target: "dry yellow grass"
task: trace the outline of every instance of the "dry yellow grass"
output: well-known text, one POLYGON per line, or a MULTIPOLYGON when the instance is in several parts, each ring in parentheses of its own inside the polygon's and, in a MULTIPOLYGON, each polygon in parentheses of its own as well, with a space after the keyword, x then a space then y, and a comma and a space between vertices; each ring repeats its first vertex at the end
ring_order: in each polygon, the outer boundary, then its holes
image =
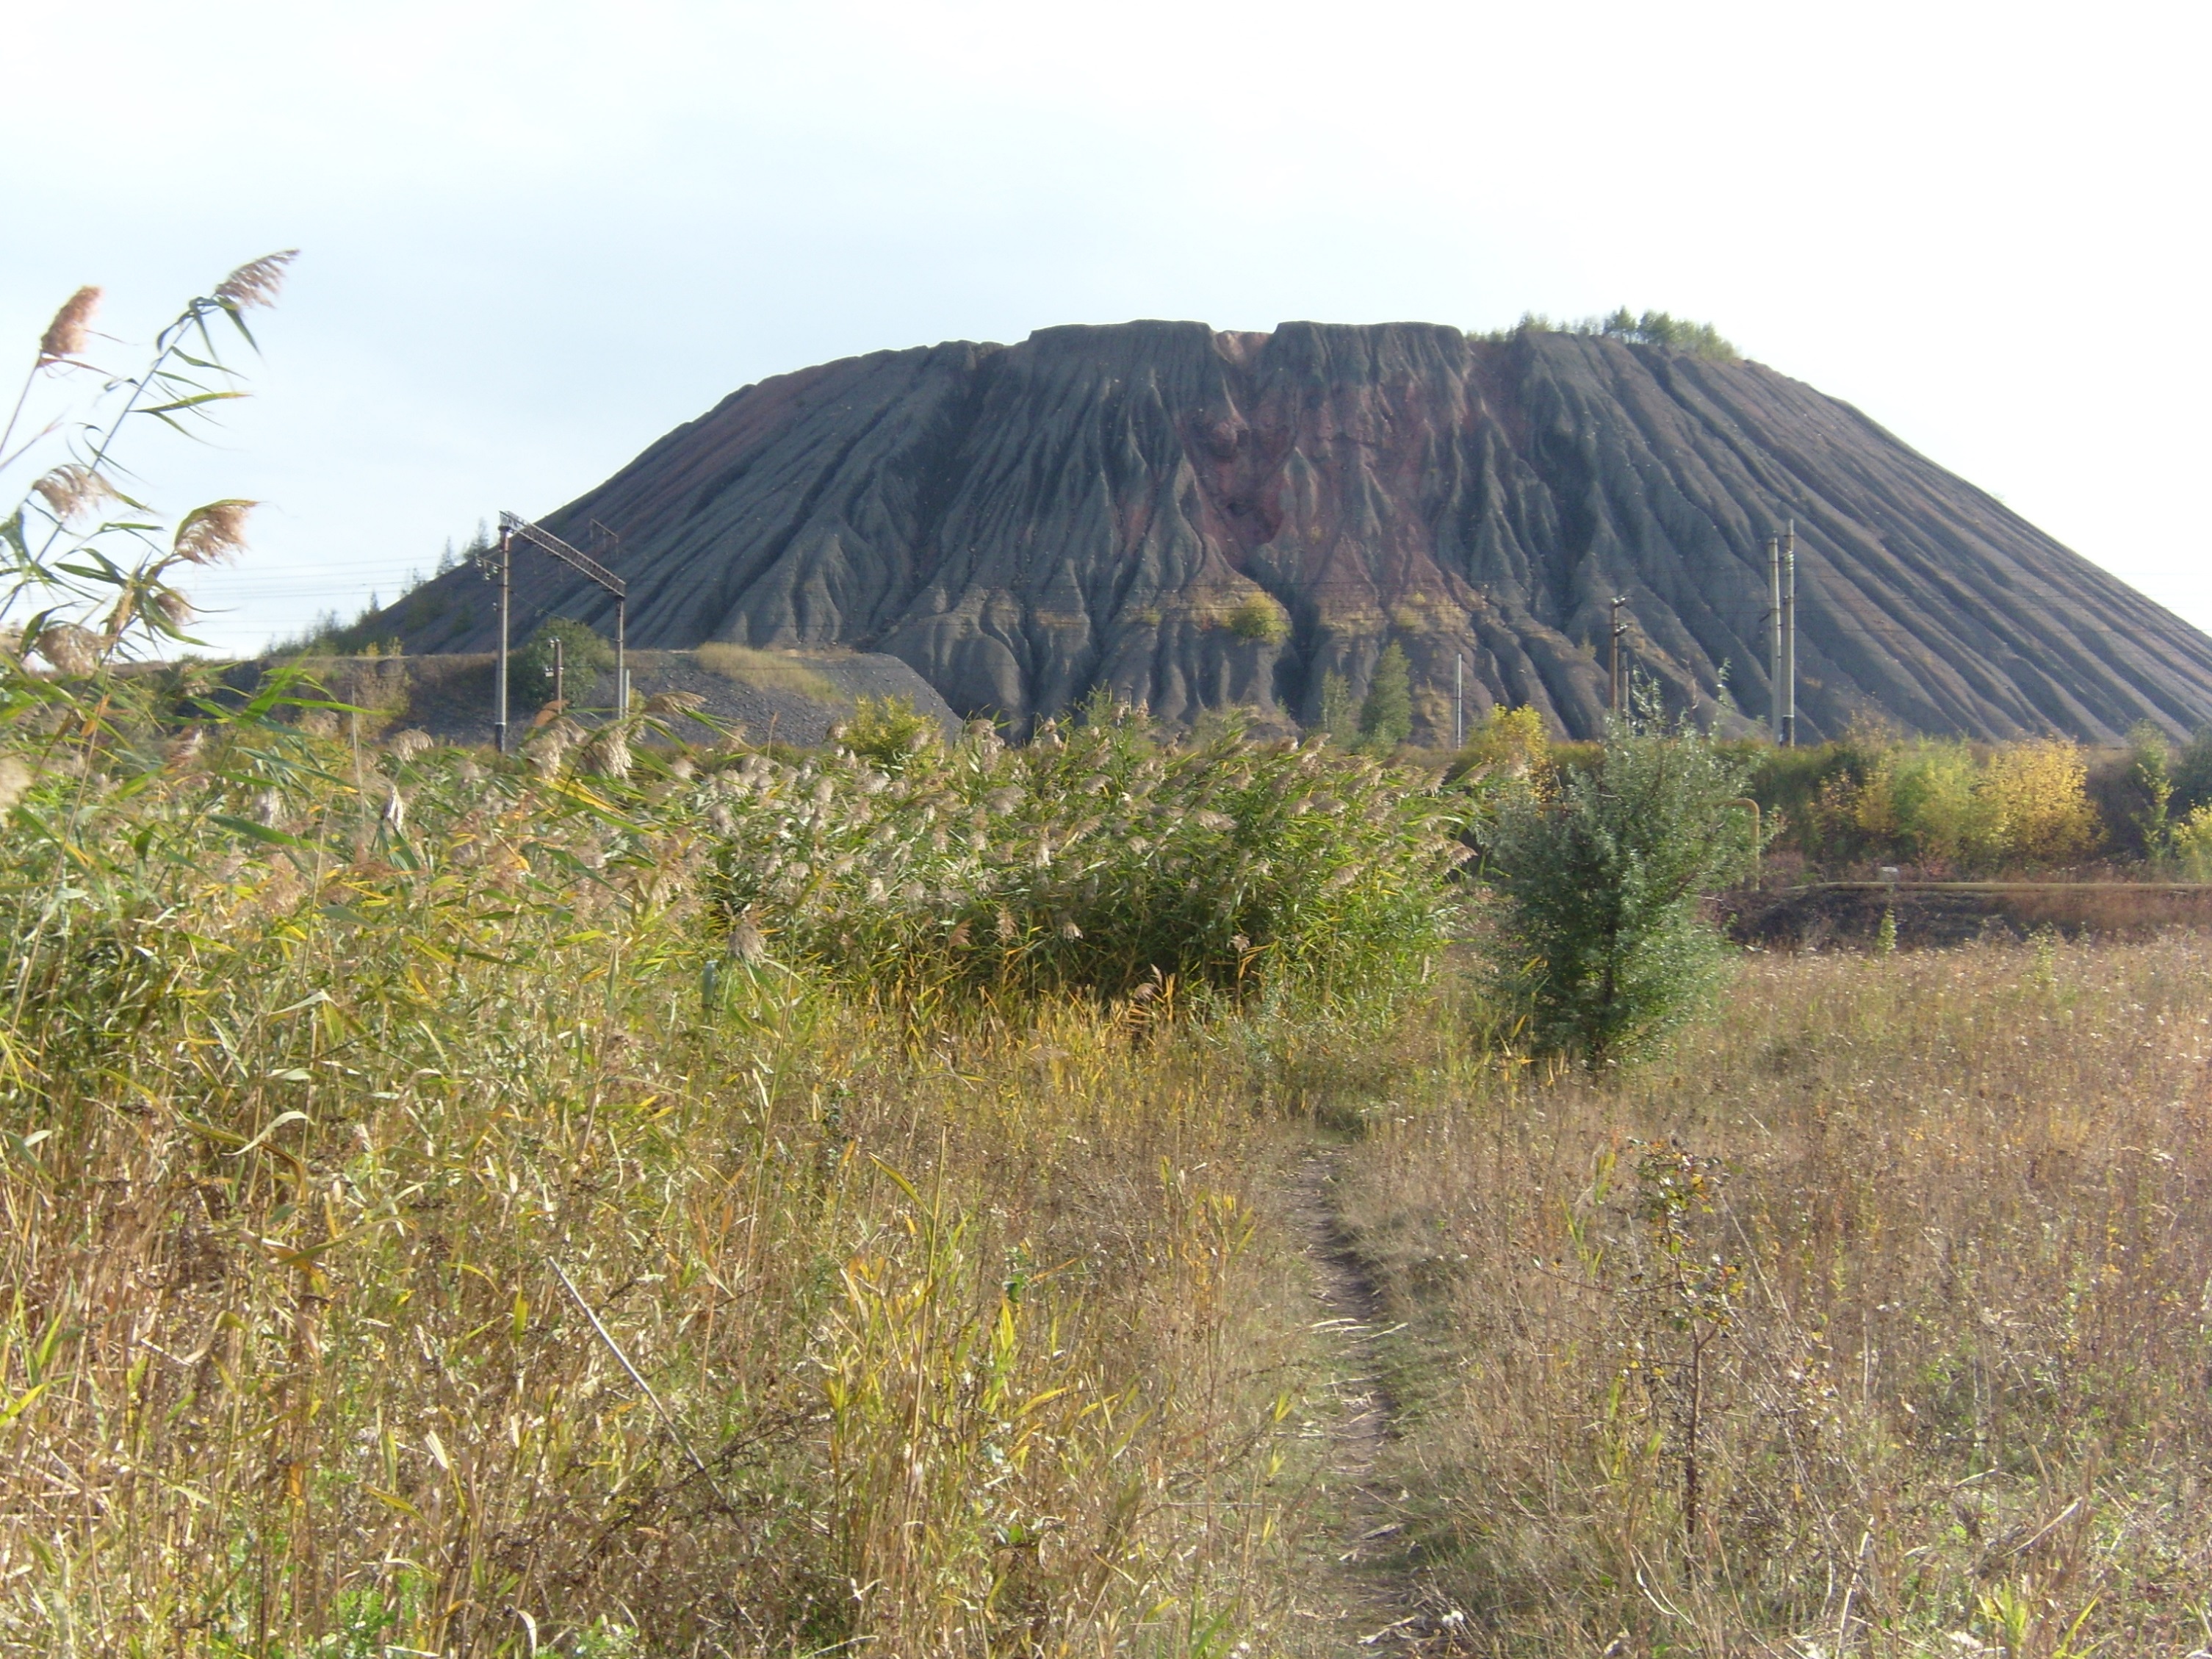
MULTIPOLYGON (((1290 1422, 1305 1322, 1277 1245, 1255 1242, 1253 1200, 1280 1147, 1231 1070, 1078 1012, 908 1054, 894 1032, 843 1014, 805 1013, 786 1039, 726 1056, 681 1027, 610 1028, 605 985, 586 970, 560 1020, 516 1031, 497 1077, 441 1067, 443 1018, 416 1024, 339 1000, 276 1018, 327 1027, 296 1076, 232 1079, 258 1108, 118 1110, 8 1163, 7 1456, 0 1637, 12 1651, 102 1653, 526 1652, 738 1653, 813 1650, 856 1639, 901 1654, 1182 1650, 1217 1628, 1264 1629, 1285 1613, 1290 1422)), ((173 1056, 222 1090, 221 1043, 173 1056)))
POLYGON ((812 665, 790 654, 756 649, 727 642, 708 641, 696 647, 694 654, 703 667, 726 678, 762 690, 784 690, 826 705, 843 706, 852 700, 812 665))
POLYGON ((1347 1206, 1358 1237, 1407 1320, 1396 1381, 1408 1404, 1399 1445, 1427 1594, 1461 1613, 1463 1648, 1491 1654, 1954 1654, 1961 1652, 2184 1654, 2212 1638, 2212 1511, 2203 1475, 2212 1445, 2212 1307, 2211 952, 2200 937, 2131 945, 1990 947, 1923 954, 1752 958, 1723 1012, 1661 1066, 1613 1079, 1540 1082, 1494 1066, 1457 1103, 1424 1109, 1413 1096, 1353 1154, 1347 1206), (1664 1202, 1685 1154, 1720 1159, 1705 1204, 1664 1202), (1685 1479, 1694 1450, 1702 1503, 1689 1526, 1685 1479))

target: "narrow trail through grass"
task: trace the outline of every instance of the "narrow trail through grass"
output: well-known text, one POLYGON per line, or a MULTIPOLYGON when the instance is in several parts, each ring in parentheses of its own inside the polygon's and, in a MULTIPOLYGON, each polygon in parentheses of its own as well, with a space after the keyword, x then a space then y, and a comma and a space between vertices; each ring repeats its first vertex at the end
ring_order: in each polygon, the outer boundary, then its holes
POLYGON ((1393 1486, 1378 1473, 1398 1426, 1399 1403, 1388 1379, 1380 1343, 1389 1335, 1386 1287, 1362 1256, 1336 1198, 1346 1161, 1341 1147, 1325 1145, 1313 1148, 1298 1164, 1287 1199, 1287 1218, 1309 1269, 1321 1317, 1310 1326, 1324 1370, 1315 1394, 1318 1432, 1328 1437, 1318 1486, 1335 1528, 1325 1556, 1334 1648, 1346 1653, 1442 1651, 1436 1640, 1443 1633, 1420 1593, 1406 1544, 1405 1491, 1393 1486))

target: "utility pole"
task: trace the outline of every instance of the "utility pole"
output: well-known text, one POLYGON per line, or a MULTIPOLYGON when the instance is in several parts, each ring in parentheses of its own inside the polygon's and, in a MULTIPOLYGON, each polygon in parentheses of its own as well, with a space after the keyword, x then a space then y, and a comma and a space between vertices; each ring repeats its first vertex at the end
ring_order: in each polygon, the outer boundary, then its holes
POLYGON ((554 704, 565 712, 565 665, 563 643, 561 636, 556 633, 552 637, 554 653, 554 704))
POLYGON ((1611 611, 1610 635, 1611 646, 1609 707, 1616 715, 1625 713, 1626 697, 1621 641, 1629 629, 1620 618, 1621 611, 1627 602, 1625 597, 1616 596, 1610 601, 1611 611))
POLYGON ((1455 750, 1463 749, 1466 742, 1464 713, 1464 653, 1455 653, 1455 750))
POLYGON ((509 712, 508 697, 512 551, 511 532, 503 517, 497 544, 496 579, 499 583, 499 623, 495 670, 495 733, 496 750, 505 756, 508 748, 509 712))
MULTIPOLYGON (((602 563, 535 524, 505 511, 501 515, 501 568, 509 563, 507 555, 514 541, 518 539, 538 549, 592 580, 617 601, 616 662, 617 720, 628 713, 629 685, 626 660, 626 585, 602 563)), ((503 750, 506 715, 505 671, 506 650, 506 588, 502 586, 501 678, 499 714, 503 750)), ((594 522, 593 530, 618 548, 618 539, 594 522)))
MULTIPOLYGON (((619 586, 616 588, 617 611, 615 646, 616 656, 616 718, 625 718, 629 711, 629 684, 626 659, 626 589, 619 586)), ((607 552, 609 563, 619 562, 621 550, 619 535, 593 519, 589 525, 594 556, 607 552)))
POLYGON ((1782 641, 1782 747, 1796 746, 1796 621, 1794 518, 1787 521, 1782 542, 1782 570, 1783 582, 1780 609, 1782 641))
POLYGON ((1785 685, 1784 663, 1781 557, 1781 541, 1779 536, 1770 536, 1767 544, 1769 565, 1769 610, 1767 618, 1769 632, 1770 725, 1771 739, 1778 745, 1784 743, 1785 685))

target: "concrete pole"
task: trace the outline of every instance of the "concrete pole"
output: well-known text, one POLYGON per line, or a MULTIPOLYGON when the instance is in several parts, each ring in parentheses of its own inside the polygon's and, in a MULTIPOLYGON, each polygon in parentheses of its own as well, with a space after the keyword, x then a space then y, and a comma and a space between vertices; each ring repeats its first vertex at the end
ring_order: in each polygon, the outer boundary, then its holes
POLYGON ((1612 712, 1617 715, 1625 712, 1626 701, 1623 669, 1621 641, 1627 629, 1620 619, 1620 613, 1626 602, 1625 597, 1615 597, 1611 601, 1611 653, 1609 702, 1612 712))
POLYGON ((629 684, 626 660, 626 596, 617 598, 616 641, 616 719, 626 718, 629 707, 629 684))
POLYGON ((1767 545, 1769 562, 1769 640, 1770 727, 1771 738, 1778 744, 1783 742, 1784 710, 1781 554, 1780 537, 1770 536, 1767 545))
POLYGON ((498 753, 505 755, 508 749, 509 712, 508 699, 512 549, 510 532, 502 525, 499 539, 499 628, 495 672, 495 742, 498 753))
POLYGON ((1788 523, 1783 540, 1783 587, 1781 612, 1783 622, 1783 746, 1794 747, 1796 740, 1796 618, 1794 519, 1788 523))

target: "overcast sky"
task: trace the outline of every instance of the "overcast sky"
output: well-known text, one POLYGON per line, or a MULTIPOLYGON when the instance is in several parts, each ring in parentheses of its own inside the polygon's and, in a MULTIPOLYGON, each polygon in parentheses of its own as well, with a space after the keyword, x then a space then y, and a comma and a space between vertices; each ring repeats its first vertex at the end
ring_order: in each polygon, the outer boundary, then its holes
POLYGON ((677 423, 762 376, 871 349, 1151 316, 1260 330, 1287 319, 1504 325, 1528 310, 1573 317, 1629 304, 1712 321, 1748 355, 1839 397, 2201 626, 2212 627, 2212 536, 2195 500, 2208 447, 2206 8, 2184 5, 1363 4, 816 0, 811 4, 237 0, 221 8, 10 0, 0 16, 11 82, 0 112, 0 337, 27 362, 52 309, 79 283, 107 288, 106 331, 139 342, 234 264, 278 247, 304 250, 282 306, 259 329, 267 358, 216 447, 197 451, 149 429, 128 457, 161 502, 259 497, 254 552, 200 588, 211 643, 251 650, 327 607, 350 613, 505 507, 534 516, 579 495, 677 423))

